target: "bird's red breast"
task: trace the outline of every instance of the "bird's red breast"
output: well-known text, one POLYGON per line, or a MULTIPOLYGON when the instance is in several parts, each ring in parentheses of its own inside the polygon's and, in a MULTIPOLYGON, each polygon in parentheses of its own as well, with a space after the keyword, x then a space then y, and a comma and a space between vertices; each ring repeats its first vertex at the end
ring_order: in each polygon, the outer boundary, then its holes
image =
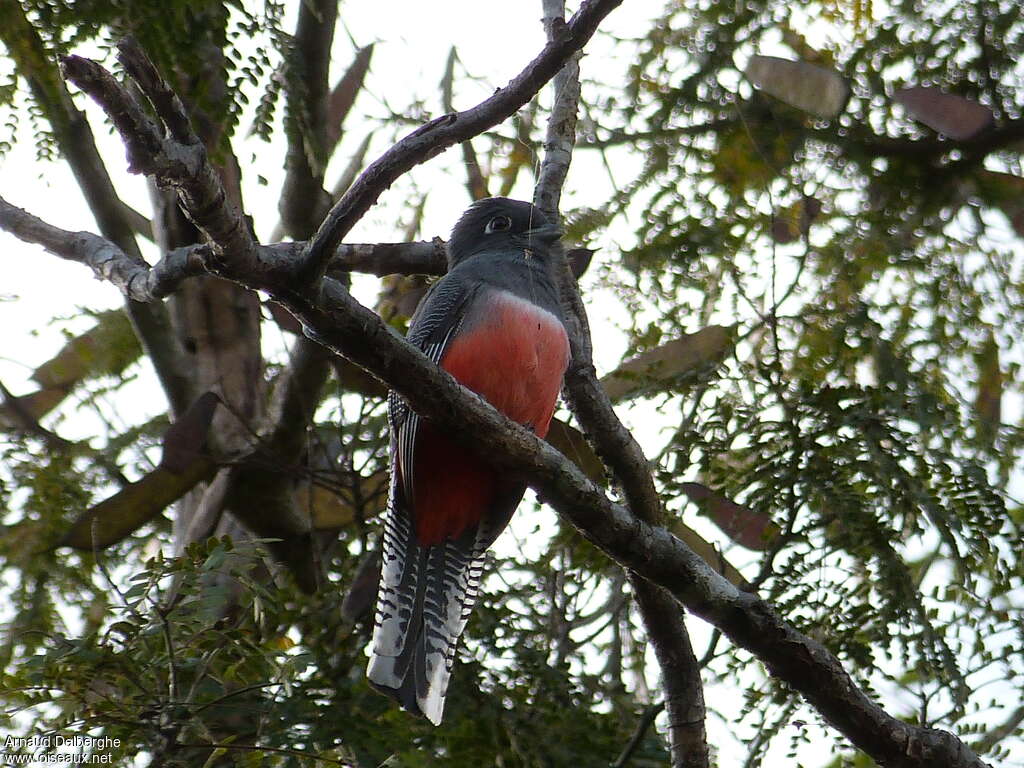
MULTIPOLYGON (((568 340, 562 323, 551 313, 512 294, 495 290, 486 297, 470 327, 452 340, 439 363, 458 381, 483 397, 509 418, 530 428, 540 437, 546 436, 569 357, 568 340)), ((469 526, 479 522, 495 497, 500 481, 497 473, 476 455, 450 439, 428 422, 421 423, 416 437, 414 474, 414 505, 418 544, 426 546, 457 537, 469 526)))

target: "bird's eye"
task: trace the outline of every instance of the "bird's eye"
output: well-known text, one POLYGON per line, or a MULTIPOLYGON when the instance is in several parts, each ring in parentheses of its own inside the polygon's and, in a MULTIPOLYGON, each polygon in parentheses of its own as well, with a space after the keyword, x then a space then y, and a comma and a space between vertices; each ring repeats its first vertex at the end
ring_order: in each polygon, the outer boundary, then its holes
POLYGON ((485 234, 489 234, 501 231, 505 231, 511 229, 511 220, 508 216, 500 215, 489 220, 485 228, 485 234))

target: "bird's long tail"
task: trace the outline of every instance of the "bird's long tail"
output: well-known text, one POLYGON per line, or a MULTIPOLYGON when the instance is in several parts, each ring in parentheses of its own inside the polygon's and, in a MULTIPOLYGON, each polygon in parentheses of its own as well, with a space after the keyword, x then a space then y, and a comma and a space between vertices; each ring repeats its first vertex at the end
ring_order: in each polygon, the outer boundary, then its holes
POLYGON ((465 536, 430 546, 419 546, 409 531, 402 530, 400 519, 386 525, 381 584, 376 613, 371 656, 367 672, 368 678, 375 688, 399 701, 410 712, 423 715, 435 725, 440 724, 457 643, 477 597, 484 549, 478 540, 478 530, 468 531, 465 536))

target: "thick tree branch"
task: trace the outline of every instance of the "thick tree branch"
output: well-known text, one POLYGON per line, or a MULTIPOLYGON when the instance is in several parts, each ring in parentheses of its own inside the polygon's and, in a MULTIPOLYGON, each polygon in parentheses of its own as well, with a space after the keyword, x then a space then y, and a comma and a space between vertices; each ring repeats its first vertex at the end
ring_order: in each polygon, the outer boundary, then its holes
POLYGON ((473 108, 433 120, 402 139, 369 166, 350 189, 333 208, 308 246, 302 272, 310 284, 314 284, 326 272, 334 251, 339 243, 376 200, 382 192, 404 173, 456 143, 467 140, 505 119, 529 101, 561 68, 567 60, 584 46, 596 30, 598 25, 623 0, 586 0, 574 16, 544 48, 507 86, 473 108))
POLYGON ((643 616, 648 638, 652 645, 662 673, 662 683, 670 737, 672 765, 681 768, 708 768, 709 754, 705 728, 705 706, 700 665, 695 657, 682 610, 665 590, 638 576, 635 572, 630 572, 635 596, 643 616))
MULTIPOLYGON (((948 732, 911 725, 892 717, 855 685, 838 660, 822 644, 797 631, 758 597, 738 590, 665 528, 646 522, 603 494, 574 464, 526 429, 510 421, 431 362, 366 307, 361 306, 337 280, 325 279, 320 290, 313 292, 293 264, 276 258, 273 249, 244 248, 252 239, 239 238, 234 231, 215 226, 208 230, 217 252, 209 268, 252 289, 263 290, 288 308, 302 323, 308 335, 378 376, 408 401, 415 410, 447 430, 462 443, 493 458, 496 464, 523 477, 587 538, 627 568, 669 591, 675 598, 763 661, 771 672, 798 691, 853 744, 884 765, 902 768, 942 765, 957 768, 981 768, 985 765, 968 747, 948 732), (222 239, 241 248, 225 247, 222 239)), ((183 194, 183 203, 196 220, 218 224, 237 216, 237 212, 190 208, 209 199, 183 194)), ((175 177, 155 158, 139 157, 181 189, 206 189, 204 169, 196 168, 197 179, 175 177)), ((175 173, 187 173, 191 162, 170 166, 175 173)), ((157 154, 174 148, 157 143, 157 154)), ((637 500, 638 509, 653 509, 637 500)), ((218 204, 228 208, 222 196, 218 204)))
MULTIPOLYGON (((354 271, 383 276, 391 274, 416 274, 443 275, 447 268, 446 243, 438 237, 433 240, 403 243, 343 244, 336 249, 335 256, 330 263, 328 272, 331 277, 339 278, 344 273, 354 271)), ((298 243, 300 249, 305 243, 298 243)))
POLYGON ((324 188, 324 176, 329 152, 327 133, 328 76, 331 50, 336 24, 338 0, 312 0, 300 4, 294 42, 289 51, 289 71, 286 76, 286 111, 285 122, 288 145, 285 163, 286 172, 278 207, 285 230, 294 239, 306 238, 315 230, 329 204, 328 194, 324 188))

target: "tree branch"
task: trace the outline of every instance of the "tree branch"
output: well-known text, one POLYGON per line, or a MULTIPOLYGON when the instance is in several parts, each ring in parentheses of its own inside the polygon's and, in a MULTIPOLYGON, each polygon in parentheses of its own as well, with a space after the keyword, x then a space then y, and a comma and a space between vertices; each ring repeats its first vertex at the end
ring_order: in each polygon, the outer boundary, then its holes
POLYGON ((631 738, 610 768, 625 768, 659 714, 665 709, 664 700, 655 704, 649 705, 642 714, 631 738))
POLYGON ((227 252, 240 255, 254 252, 256 244, 248 225, 237 208, 229 204, 227 195, 216 171, 208 161, 203 143, 190 127, 184 108, 176 98, 164 97, 170 90, 138 45, 130 38, 118 44, 118 59, 148 97, 157 113, 172 135, 165 138, 162 131, 110 74, 95 62, 76 56, 63 57, 62 66, 66 77, 94 99, 107 113, 126 143, 130 171, 152 176, 158 184, 173 187, 179 194, 183 209, 193 222, 209 237, 217 255, 227 252))
MULTIPOLYGON (((571 161, 576 139, 577 114, 580 95, 580 51, 569 58, 553 79, 554 95, 551 113, 547 125, 544 146, 545 152, 534 194, 534 202, 553 222, 560 221, 558 213, 561 194, 571 161)), ((565 6, 564 0, 542 0, 544 28, 549 41, 555 41, 565 24, 564 18, 565 6)))
MULTIPOLYGON (((18 3, 2 3, 0 7, 0 37, 15 60, 19 72, 28 83, 37 105, 42 109, 103 236, 109 239, 133 259, 141 263, 142 257, 134 237, 138 217, 120 200, 97 148, 93 134, 84 114, 75 108, 70 96, 38 34, 18 3)), ((163 305, 136 301, 129 296, 125 308, 135 331, 150 359, 174 414, 183 413, 190 403, 190 387, 183 352, 171 331, 170 319, 163 305)))
POLYGON ((150 302, 173 293, 185 278, 208 273, 203 263, 210 252, 209 246, 201 245, 176 249, 152 267, 130 255, 106 238, 84 231, 70 232, 51 225, 0 197, 0 227, 26 242, 42 245, 48 251, 61 258, 83 264, 91 269, 97 278, 110 282, 128 298, 137 302, 150 302))
MULTIPOLYGON (((598 453, 607 461, 624 492, 630 510, 645 522, 656 523, 661 519, 661 501, 641 447, 617 417, 605 391, 597 379, 592 360, 592 345, 586 313, 576 281, 566 268, 560 286, 569 311, 573 335, 571 368, 565 386, 570 405, 598 453)), ((704 704, 700 672, 678 604, 662 589, 629 570, 629 576, 645 626, 660 666, 668 716, 673 768, 706 768, 709 760, 704 728, 704 704)), ((571 58, 554 79, 554 98, 544 144, 545 152, 533 201, 553 221, 559 221, 558 207, 576 139, 577 116, 580 92, 578 55, 571 58)), ((543 0, 544 25, 549 40, 555 40, 564 21, 564 0, 543 0)))
POLYGON ((285 231, 295 239, 308 237, 315 230, 330 202, 324 186, 324 174, 328 158, 327 132, 328 76, 330 56, 337 16, 338 0, 311 0, 300 4, 294 41, 289 51, 289 71, 286 76, 286 108, 285 123, 288 146, 285 162, 286 171, 278 207, 285 231))
POLYGON ((646 580, 631 570, 630 575, 637 603, 644 619, 644 624, 661 670, 665 706, 668 716, 668 726, 672 766, 676 768, 708 768, 709 756, 705 727, 705 706, 700 666, 695 656, 680 607, 665 590, 646 580))
POLYGON ((333 253, 339 243, 388 186, 409 170, 458 142, 467 140, 505 119, 529 101, 561 68, 566 60, 583 47, 596 30, 598 25, 623 0, 586 0, 574 16, 544 48, 507 86, 473 108, 433 120, 403 138, 369 166, 350 189, 332 209, 307 247, 301 272, 310 284, 315 284, 326 272, 333 253))

